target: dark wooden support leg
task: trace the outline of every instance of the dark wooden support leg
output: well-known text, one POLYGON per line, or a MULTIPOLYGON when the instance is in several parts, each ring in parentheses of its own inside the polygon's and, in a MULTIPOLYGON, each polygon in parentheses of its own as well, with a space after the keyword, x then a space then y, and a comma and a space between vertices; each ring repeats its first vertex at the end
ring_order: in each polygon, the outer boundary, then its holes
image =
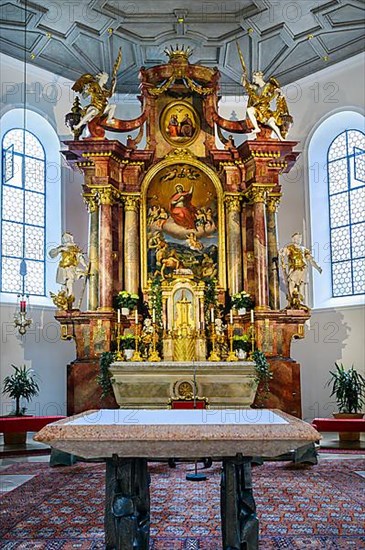
POLYGON ((251 468, 251 458, 238 455, 233 458, 228 458, 223 460, 223 468, 221 482, 221 514, 223 546, 224 550, 258 550, 259 524, 256 515, 256 507, 252 491, 251 468))
POLYGON ((150 514, 149 479, 146 460, 141 458, 120 458, 115 455, 110 459, 106 459, 106 492, 105 515, 105 542, 107 550, 148 550, 149 546, 150 514))

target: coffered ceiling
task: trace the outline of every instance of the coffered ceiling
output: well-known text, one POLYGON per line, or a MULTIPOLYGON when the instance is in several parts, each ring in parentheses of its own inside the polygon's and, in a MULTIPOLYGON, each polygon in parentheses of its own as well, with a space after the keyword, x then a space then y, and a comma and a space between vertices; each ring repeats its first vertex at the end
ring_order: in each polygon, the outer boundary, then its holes
POLYGON ((119 47, 122 46, 123 58, 118 75, 118 92, 134 93, 138 91, 138 73, 140 65, 149 66, 167 62, 163 51, 166 46, 179 44, 192 47, 194 51, 190 62, 219 67, 222 75, 222 92, 228 94, 237 93, 240 89, 241 68, 235 42, 239 41, 249 71, 260 69, 267 75, 274 75, 285 85, 334 63, 350 57, 364 50, 364 0, 232 0, 198 2, 194 0, 145 0, 132 2, 125 0, 0 0, 0 22, 1 26, 0 51, 18 59, 24 60, 75 81, 82 73, 104 70, 110 72, 119 47))

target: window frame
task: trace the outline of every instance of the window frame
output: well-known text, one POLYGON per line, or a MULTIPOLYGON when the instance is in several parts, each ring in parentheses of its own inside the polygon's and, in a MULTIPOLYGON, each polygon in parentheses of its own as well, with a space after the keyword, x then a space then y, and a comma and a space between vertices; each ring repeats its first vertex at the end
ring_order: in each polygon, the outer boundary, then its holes
MULTIPOLYGON (((57 291, 56 277, 57 261, 49 257, 48 251, 59 244, 61 232, 61 170, 60 141, 51 123, 42 115, 28 108, 25 117, 26 123, 24 129, 24 110, 20 108, 10 109, 2 115, 1 120, 0 144, 2 149, 3 139, 9 130, 18 128, 27 130, 36 137, 42 146, 45 153, 45 249, 44 253, 45 279, 45 296, 30 294, 30 306, 55 307, 49 295, 50 290, 57 291)), ((0 292, 0 302, 12 304, 17 303, 19 293, 0 292)), ((3 161, 0 165, 0 204, 2 204, 3 161)), ((19 188, 24 191, 24 187, 19 188)))
POLYGON ((307 213, 310 220, 310 232, 313 245, 312 250, 316 260, 323 269, 322 274, 316 272, 312 273, 312 301, 314 310, 323 309, 364 305, 364 294, 336 297, 332 297, 332 269, 330 239, 328 163, 327 159, 329 147, 335 138, 346 130, 353 129, 365 133, 365 121, 364 116, 360 109, 349 108, 329 114, 316 125, 308 139, 306 150, 307 155, 306 170, 307 181, 306 194, 307 213))

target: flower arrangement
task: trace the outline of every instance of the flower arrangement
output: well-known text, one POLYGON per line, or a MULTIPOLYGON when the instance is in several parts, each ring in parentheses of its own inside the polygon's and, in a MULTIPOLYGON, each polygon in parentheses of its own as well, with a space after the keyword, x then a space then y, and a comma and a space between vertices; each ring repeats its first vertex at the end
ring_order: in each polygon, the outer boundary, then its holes
POLYGON ((242 349, 244 351, 249 352, 251 348, 251 343, 250 338, 248 334, 245 334, 241 335, 234 335, 233 338, 233 349, 236 350, 242 349))
POLYGON ((134 349, 135 347, 135 336, 131 334, 124 334, 120 336, 119 335, 120 349, 123 350, 130 349, 134 349))
POLYGON ((129 291, 122 290, 116 295, 115 300, 115 305, 117 309, 122 308, 127 308, 131 310, 137 305, 139 300, 139 296, 136 294, 128 292, 129 291))
POLYGON ((231 299, 232 305, 234 307, 237 309, 241 309, 244 308, 248 309, 252 309, 254 305, 254 303, 251 297, 247 292, 243 291, 233 295, 231 299))

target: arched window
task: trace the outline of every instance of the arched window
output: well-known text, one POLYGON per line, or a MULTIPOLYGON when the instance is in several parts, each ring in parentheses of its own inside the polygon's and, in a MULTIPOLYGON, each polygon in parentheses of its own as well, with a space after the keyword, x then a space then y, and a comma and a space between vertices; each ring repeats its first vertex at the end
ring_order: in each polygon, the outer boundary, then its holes
POLYGON ((59 241, 61 231, 60 178, 60 164, 59 141, 53 128, 44 117, 32 111, 26 110, 26 129, 24 129, 24 109, 11 109, 1 119, 1 131, 0 142, 2 158, 1 169, 0 204, 0 289, 2 301, 15 302, 17 294, 28 294, 32 297, 32 304, 52 305, 48 295, 55 276, 56 265, 47 256, 47 249, 59 241))
POLYGON ((316 258, 323 269, 322 275, 315 273, 313 280, 313 304, 314 308, 344 306, 362 304, 364 300, 365 288, 365 152, 364 116, 354 111, 341 111, 330 116, 320 123, 313 133, 308 146, 308 157, 309 199, 311 226, 311 240, 316 258))
POLYGON ((28 131, 21 129, 12 129, 5 134, 2 141, 3 174, 2 183, 1 219, 1 292, 28 294, 40 296, 45 296, 45 242, 46 196, 45 175, 46 157, 44 149, 38 138, 28 131))
POLYGON ((335 137, 328 150, 328 177, 330 232, 332 275, 332 297, 347 296, 365 293, 365 134, 358 130, 347 130, 335 137))

